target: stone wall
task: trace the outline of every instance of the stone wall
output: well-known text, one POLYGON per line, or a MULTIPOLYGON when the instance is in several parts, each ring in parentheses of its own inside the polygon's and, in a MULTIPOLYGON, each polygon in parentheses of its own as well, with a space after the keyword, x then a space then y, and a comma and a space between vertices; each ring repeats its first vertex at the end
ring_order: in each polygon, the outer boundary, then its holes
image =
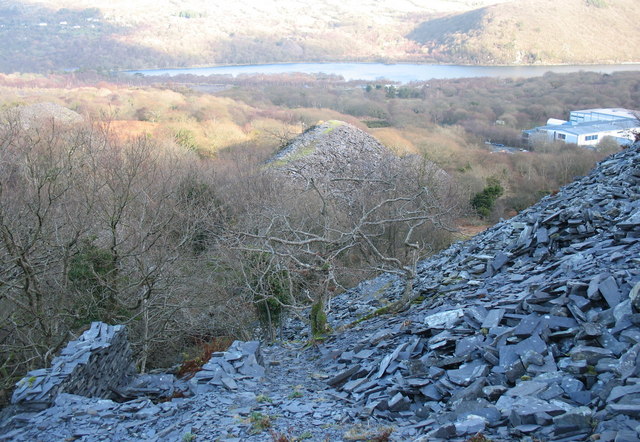
POLYGON ((88 397, 109 398, 113 395, 113 390, 129 382, 130 378, 135 374, 130 347, 128 342, 126 328, 122 325, 111 326, 100 322, 94 322, 89 329, 78 339, 69 343, 59 356, 54 359, 50 368, 31 371, 18 383, 12 397, 11 404, 24 406, 34 409, 43 409, 49 407, 59 393, 70 393, 88 397))

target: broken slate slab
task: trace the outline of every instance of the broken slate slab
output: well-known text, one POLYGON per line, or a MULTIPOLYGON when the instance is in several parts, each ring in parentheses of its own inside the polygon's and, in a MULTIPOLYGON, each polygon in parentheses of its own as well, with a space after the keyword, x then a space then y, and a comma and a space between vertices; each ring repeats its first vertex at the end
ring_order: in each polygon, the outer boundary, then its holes
POLYGON ((636 344, 625 353, 621 356, 616 370, 619 374, 622 380, 625 380, 630 377, 639 374, 640 370, 640 364, 638 363, 638 359, 640 356, 640 344, 636 344))
POLYGON ((510 257, 505 253, 501 251, 499 252, 498 252, 493 260, 490 265, 494 272, 496 272, 499 270, 509 261, 510 257))
POLYGON ((350 368, 335 376, 327 380, 327 384, 334 387, 340 384, 348 379, 356 373, 360 371, 361 367, 358 363, 350 368))
POLYGON ((481 360, 476 360, 476 361, 461 365, 460 368, 447 371, 447 376, 451 382, 461 386, 467 386, 476 379, 485 377, 489 370, 489 365, 483 364, 481 360))
POLYGON ((605 358, 609 358, 615 356, 611 350, 599 347, 587 346, 576 346, 571 350, 569 354, 573 360, 586 360, 587 364, 595 366, 600 359, 605 358))
POLYGON ((447 311, 433 314, 428 316, 424 318, 424 323, 427 327, 437 329, 448 329, 452 328, 460 321, 464 314, 464 309, 455 309, 447 311))
POLYGON ((474 415, 469 415, 463 420, 455 423, 456 435, 459 436, 467 436, 474 435, 480 433, 484 431, 486 426, 486 421, 483 417, 474 415))
POLYGON ((491 309, 488 313, 481 325, 481 327, 488 330, 498 326, 503 317, 505 313, 505 309, 491 309))
POLYGON ((611 275, 599 283, 598 289, 607 302, 611 308, 615 308, 619 303, 621 299, 621 292, 615 280, 611 275))

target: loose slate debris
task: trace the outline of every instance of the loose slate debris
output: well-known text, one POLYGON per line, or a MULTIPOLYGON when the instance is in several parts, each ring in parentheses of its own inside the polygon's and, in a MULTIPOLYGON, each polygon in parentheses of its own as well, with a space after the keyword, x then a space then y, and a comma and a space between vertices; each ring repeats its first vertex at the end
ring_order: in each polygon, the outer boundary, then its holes
MULTIPOLYGON (((368 378, 379 382, 368 384, 360 378, 358 385, 371 385, 371 391, 345 392, 365 409, 373 403, 384 404, 401 394, 411 402, 410 410, 418 415, 412 418, 430 438, 448 438, 464 436, 467 430, 476 429, 491 437, 525 434, 543 439, 578 438, 596 433, 613 434, 639 428, 640 394, 635 393, 640 386, 640 334, 638 329, 640 226, 635 222, 640 201, 640 182, 637 172, 640 159, 637 146, 603 162, 591 175, 564 188, 561 192, 465 243, 459 243, 422 264, 416 288, 430 294, 446 293, 412 308, 402 320, 413 323, 401 335, 388 334, 384 348, 397 348, 413 336, 421 337, 414 352, 401 361, 391 352, 380 351, 361 367, 372 371, 368 378), (500 418, 487 423, 454 414, 462 402, 481 398, 500 412, 500 418), (415 374, 416 360, 425 367, 424 374, 415 374), (443 367, 444 373, 429 373, 429 367, 443 367), (603 387, 616 393, 602 396, 603 387), (455 280, 456 292, 446 288, 455 280), (380 371, 381 364, 396 369, 380 371), (623 396, 630 404, 616 403, 623 396), (433 424, 423 424, 426 417, 434 420, 433 424), (388 359, 398 362, 393 367, 388 359)), ((396 410, 379 405, 371 413, 376 417, 397 422, 405 418, 396 410)), ((345 304, 360 302, 356 290, 343 295, 345 304)), ((342 309, 332 315, 340 324, 349 309, 342 309)), ((393 329, 392 320, 387 320, 386 329, 393 329)), ((357 343, 367 349, 365 338, 357 343)), ((368 329, 360 323, 355 329, 368 329)))
POLYGON ((210 359, 194 377, 192 383, 195 391, 199 393, 216 390, 212 386, 223 386, 229 390, 238 390, 238 382, 248 379, 258 379, 263 377, 265 373, 260 352, 260 342, 256 341, 245 342, 241 341, 235 341, 226 352, 221 352, 213 353, 210 359))
MULTIPOLYGON (((328 317, 336 333, 320 345, 309 348, 236 343, 228 352, 216 354, 190 384, 197 395, 158 404, 142 397, 125 403, 58 393, 52 406, 38 414, 22 412, 4 420, 0 429, 0 440, 59 440, 67 438, 105 439, 178 440, 189 432, 205 439, 226 438, 264 440, 265 434, 251 435, 247 416, 257 412, 278 417, 272 420, 274 431, 285 433, 288 428, 310 432, 314 440, 341 440, 352 426, 367 424, 395 427, 391 439, 402 440, 466 439, 479 432, 494 440, 639 440, 640 432, 640 146, 635 145, 601 162, 592 173, 510 219, 421 263, 414 288, 424 300, 398 316, 380 315, 364 321, 357 320, 402 296, 403 284, 396 276, 382 275, 334 298, 328 317)), ((291 320, 284 333, 299 340, 304 334, 304 325, 291 320)))

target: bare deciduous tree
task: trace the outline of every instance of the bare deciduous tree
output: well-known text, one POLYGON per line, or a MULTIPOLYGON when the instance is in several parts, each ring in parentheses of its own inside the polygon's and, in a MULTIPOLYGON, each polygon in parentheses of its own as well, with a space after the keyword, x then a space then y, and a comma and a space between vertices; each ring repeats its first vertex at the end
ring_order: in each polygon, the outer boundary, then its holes
POLYGON ((202 239, 202 220, 217 218, 215 199, 205 192, 208 185, 212 189, 212 177, 198 171, 198 157, 169 145, 161 146, 144 137, 122 143, 109 134, 107 124, 66 128, 50 124, 25 129, 16 118, 5 116, 0 121, 0 276, 0 349, 6 373, 19 372, 48 363, 60 347, 93 320, 123 323, 130 325, 133 343, 138 351, 140 369, 145 370, 149 357, 156 348, 185 334, 187 325, 195 327, 195 312, 210 301, 211 289, 201 282, 205 275, 194 273, 197 250, 202 239))
MULTIPOLYGON (((298 298, 309 299, 329 308, 332 293, 375 273, 392 272, 403 276, 406 288, 403 298, 393 307, 399 310, 406 307, 413 297, 413 280, 416 275, 416 263, 426 255, 447 243, 449 233, 453 231, 453 222, 463 209, 458 190, 449 176, 434 165, 415 157, 399 158, 390 153, 374 164, 356 159, 350 163, 338 162, 330 166, 331 170, 320 170, 305 163, 293 162, 279 169, 267 169, 255 179, 264 189, 266 181, 271 188, 269 192, 252 201, 246 215, 235 227, 234 243, 229 246, 248 253, 263 254, 278 263, 269 267, 287 270, 290 279, 296 279, 298 298)), ((290 296, 287 301, 296 309, 295 296, 290 296)), ((267 296, 269 292, 263 290, 262 295, 267 296)))

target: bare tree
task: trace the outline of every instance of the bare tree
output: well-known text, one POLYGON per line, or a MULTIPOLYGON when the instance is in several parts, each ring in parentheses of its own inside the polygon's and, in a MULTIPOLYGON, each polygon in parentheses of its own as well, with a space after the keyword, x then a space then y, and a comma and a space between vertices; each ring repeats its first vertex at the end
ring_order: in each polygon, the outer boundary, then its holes
POLYGON ((211 289, 203 282, 207 275, 195 273, 199 244, 202 240, 202 220, 217 217, 215 202, 204 189, 211 186, 212 178, 198 168, 198 157, 170 145, 160 146, 145 137, 123 142, 110 135, 108 123, 66 128, 52 124, 26 128, 11 115, 0 119, 0 270, 0 350, 7 372, 23 372, 33 367, 47 364, 58 349, 94 319, 130 325, 132 342, 138 351, 140 367, 143 371, 153 350, 188 333, 186 328, 209 319, 193 313, 210 302, 211 289))
MULTIPOLYGON (((405 282, 404 296, 392 309, 401 310, 409 304, 413 296, 413 280, 416 275, 416 263, 423 257, 447 243, 449 233, 453 231, 453 222, 463 209, 458 191, 450 177, 436 166, 417 157, 398 158, 389 152, 374 165, 366 161, 338 162, 332 165, 330 171, 320 170, 305 163, 291 163, 281 169, 268 169, 255 179, 264 188, 267 181, 271 191, 261 195, 259 200, 252 200, 253 207, 235 228, 233 247, 244 252, 267 256, 272 263, 269 269, 286 269, 288 277, 298 296, 288 296, 286 307, 300 308, 297 302, 311 301, 329 309, 332 293, 367 276, 380 272, 391 272, 401 275, 405 282)), ((269 291, 262 290, 262 297, 274 300, 269 291)))

